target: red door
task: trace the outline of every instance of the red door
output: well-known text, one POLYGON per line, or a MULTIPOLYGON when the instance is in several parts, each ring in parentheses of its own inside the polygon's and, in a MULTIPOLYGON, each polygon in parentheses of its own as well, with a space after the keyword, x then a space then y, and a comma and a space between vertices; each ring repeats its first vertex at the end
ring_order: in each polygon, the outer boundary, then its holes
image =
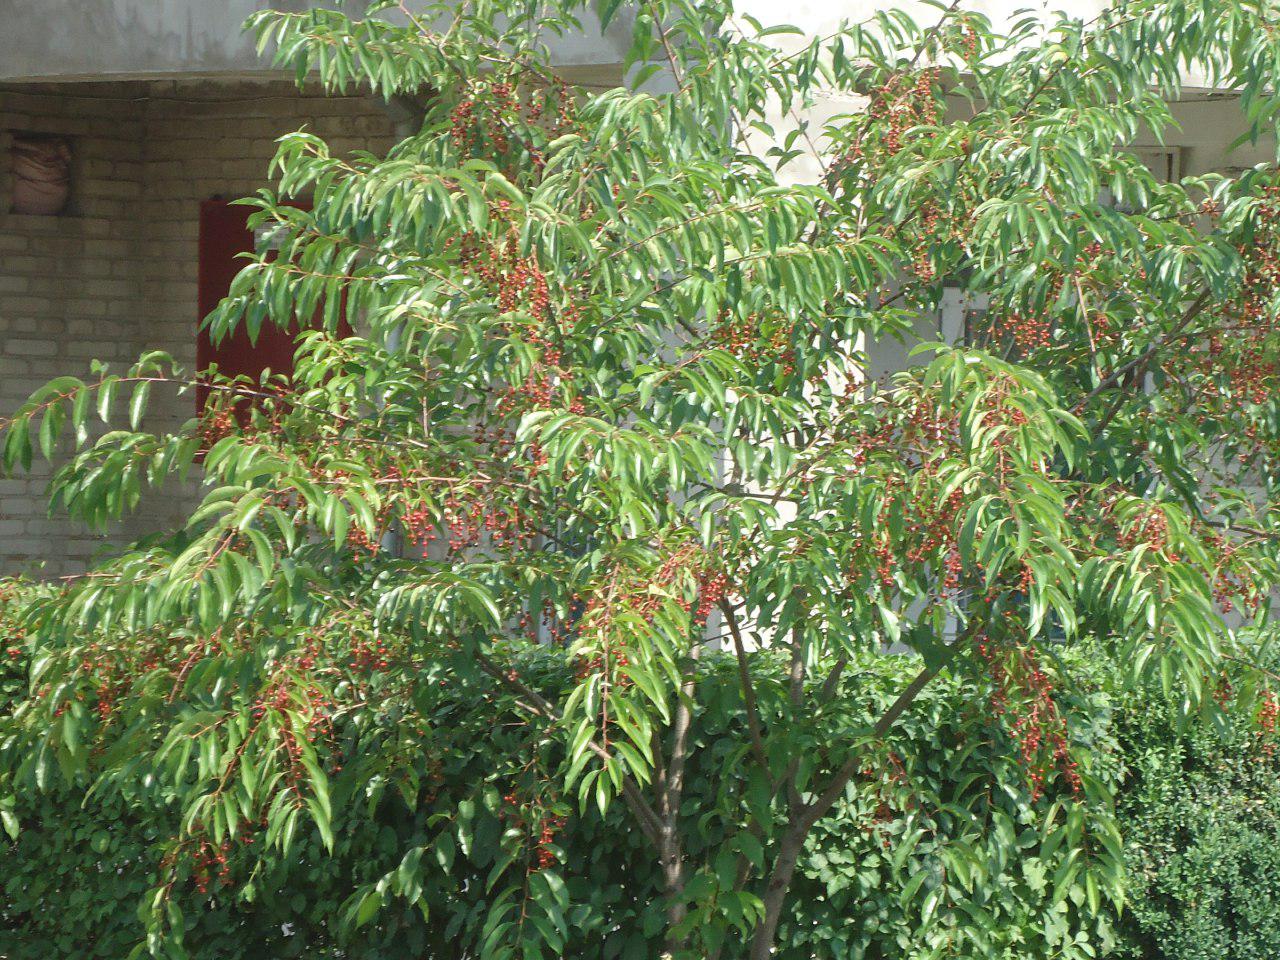
MULTIPOLYGON (((254 208, 232 204, 219 198, 201 202, 199 228, 198 299, 199 320, 203 320, 228 293, 233 279, 248 262, 238 254, 254 251, 254 238, 246 223, 254 208)), ((247 376, 256 382, 265 370, 287 375, 293 371, 294 334, 268 321, 261 328, 255 344, 242 327, 215 344, 202 326, 198 331, 196 357, 198 370, 203 371, 215 363, 221 374, 228 376, 247 376)), ((197 388, 197 413, 202 412, 208 393, 207 388, 197 388)))

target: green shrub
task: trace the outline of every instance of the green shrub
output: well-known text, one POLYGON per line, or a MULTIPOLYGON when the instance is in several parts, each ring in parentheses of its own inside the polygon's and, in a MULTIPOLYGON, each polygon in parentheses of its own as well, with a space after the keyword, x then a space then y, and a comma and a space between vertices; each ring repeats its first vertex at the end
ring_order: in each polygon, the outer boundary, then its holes
POLYGON ((1228 711, 1229 723, 1222 728, 1182 727, 1176 721, 1176 704, 1153 691, 1124 710, 1117 730, 1129 768, 1119 806, 1128 845, 1130 909, 1125 918, 1126 956, 1151 960, 1268 960, 1280 955, 1280 765, 1274 738, 1261 731, 1251 710, 1228 711))
MULTIPOLYGON (((455 672, 447 687, 435 676, 421 677, 422 695, 431 701, 431 729, 407 730, 385 715, 380 730, 342 731, 345 764, 380 758, 385 771, 366 766, 334 781, 335 850, 327 854, 318 835, 308 835, 290 862, 261 856, 257 839, 231 845, 225 881, 215 874, 201 895, 188 859, 171 863, 179 823, 167 797, 149 790, 144 769, 127 782, 63 784, 55 773, 45 791, 19 790, 9 811, 21 829, 0 847, 0 957, 23 960, 59 955, 121 959, 147 936, 137 908, 167 882, 185 931, 183 947, 195 959, 284 956, 473 958, 486 937, 487 879, 511 856, 530 855, 530 882, 537 882, 539 826, 563 817, 548 845, 573 907, 563 957, 650 959, 662 953, 662 880, 643 839, 628 827, 625 811, 614 806, 604 818, 547 792, 560 749, 488 679, 455 672), (397 883, 410 874, 426 878, 422 909, 397 883)), ((1019 944, 1034 944, 1038 956, 1065 941, 1106 944, 1111 918, 1079 900, 1070 912, 1051 909, 1047 882, 1064 858, 1044 845, 1038 824, 1054 802, 1015 788, 1022 779, 1006 735, 991 718, 974 714, 972 680, 950 679, 933 685, 900 727, 886 770, 857 778, 807 846, 777 956, 791 960, 929 956, 950 937, 981 943, 984 957, 1020 957, 1019 944), (962 833, 987 837, 983 856, 961 863, 949 858, 948 841, 962 833), (912 884, 940 920, 923 938, 918 898, 902 892, 912 884), (1016 785, 991 794, 993 782, 1016 785)), ((683 815, 699 826, 689 856, 704 865, 690 881, 712 888, 739 864, 707 860, 740 821, 754 785, 723 776, 744 740, 734 661, 711 657, 701 680, 708 709, 699 716, 696 736, 708 749, 695 751, 683 815)), ((866 723, 919 666, 913 657, 856 661, 847 673, 839 702, 850 707, 841 723, 866 723)), ((563 663, 548 655, 525 670, 551 695, 573 679, 563 663)), ((12 659, 4 669, 7 710, 19 704, 21 663, 12 659)), ((1075 733, 1082 747, 1108 735, 1104 724, 1075 733)), ((1100 751, 1097 775, 1114 780, 1113 763, 1100 751)), ((1065 818, 1059 803, 1049 815, 1065 818)))
MULTIPOLYGON (((253 834, 228 848, 225 879, 214 868, 207 894, 198 891, 189 854, 175 855, 177 808, 139 769, 127 780, 65 782, 55 771, 42 789, 0 790, 7 837, 0 840, 0 958, 23 960, 60 956, 119 960, 146 943, 145 906, 164 883, 185 931, 183 948, 192 959, 320 957, 456 960, 476 956, 487 934, 488 878, 512 856, 529 856, 531 882, 537 882, 541 825, 554 828, 547 847, 573 907, 563 957, 648 960, 662 952, 662 881, 646 845, 616 806, 603 818, 549 792, 560 748, 489 679, 459 669, 419 679, 430 728, 410 729, 386 712, 370 728, 335 733, 350 775, 334 777, 335 847, 331 855, 311 827, 289 861, 263 855, 253 834), (413 906, 405 883, 425 882, 423 906, 413 906)), ((1179 724, 1174 700, 1154 690, 1112 705, 1099 669, 1076 663, 1084 682, 1058 696, 1073 699, 1074 743, 1093 777, 1120 789, 1118 809, 1131 867, 1129 911, 1122 917, 1084 886, 1072 891, 1067 908, 1053 908, 1052 889, 1064 874, 1052 827, 1067 827, 1061 803, 1027 795, 1008 735, 992 717, 974 710, 973 679, 939 680, 904 718, 882 771, 858 778, 808 841, 779 940, 780 960, 879 960, 941 956, 1029 960, 1060 955, 1064 947, 1144 960, 1261 960, 1280 955, 1280 763, 1248 711, 1225 729, 1179 724), (949 842, 963 835, 982 856, 958 861, 949 842), (922 924, 920 896, 936 922, 922 924)), ((745 740, 733 662, 712 656, 703 667, 704 700, 683 815, 698 826, 689 856, 704 865, 691 881, 711 887, 738 863, 706 862, 739 821, 753 785, 723 776, 745 740)), ((866 658, 850 665, 838 698, 849 726, 867 721, 919 666, 912 657, 866 658)), ((1 615, 0 717, 22 707, 27 664, 16 624, 1 615)), ((572 682, 564 663, 549 655, 531 661, 526 672, 550 695, 572 682)), ((1078 821, 1074 828, 1105 831, 1106 823, 1078 821)))

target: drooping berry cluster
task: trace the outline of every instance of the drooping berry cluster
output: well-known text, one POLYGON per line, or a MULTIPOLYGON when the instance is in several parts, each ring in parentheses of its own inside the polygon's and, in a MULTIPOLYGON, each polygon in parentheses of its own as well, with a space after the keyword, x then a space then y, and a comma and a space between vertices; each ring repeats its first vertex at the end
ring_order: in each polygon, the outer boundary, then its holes
POLYGON ((776 364, 783 376, 792 376, 796 371, 795 324, 782 318, 767 320, 758 316, 732 317, 726 311, 710 336, 711 343, 728 351, 741 360, 754 367, 776 364))
POLYGON ((523 306, 536 322, 545 323, 549 317, 550 301, 549 289, 546 277, 532 258, 512 257, 509 268, 499 275, 498 281, 499 291, 498 297, 499 309, 504 313, 510 313, 523 306))
POLYGON ((522 86, 514 72, 505 71, 469 80, 463 97, 455 104, 450 114, 450 139, 455 149, 467 156, 502 157, 514 149, 525 150, 530 168, 541 171, 545 161, 533 125, 549 140, 579 128, 575 100, 567 83, 560 78, 522 86))
POLYGON ((19 612, 23 607, 19 584, 15 581, 0 582, 0 647, 4 648, 5 656, 9 662, 16 662, 23 656, 26 639, 26 628, 18 621, 19 612))
POLYGON ((448 537, 448 548, 454 554, 482 545, 482 540, 497 549, 518 549, 527 545, 536 537, 536 528, 518 500, 506 501, 486 491, 458 491, 450 492, 443 504, 443 525, 448 537))
POLYGON ((224 438, 237 432, 239 424, 232 408, 228 405, 210 398, 203 410, 198 422, 197 429, 202 448, 208 449, 224 438))
POLYGON ((727 595, 730 579, 725 571, 708 566, 699 572, 697 592, 698 602, 693 614, 694 625, 702 625, 706 623, 710 614, 727 595))
MULTIPOLYGON (((504 241, 490 242, 466 233, 458 245, 458 265, 494 298, 500 317, 496 327, 502 334, 539 348, 534 360, 519 380, 497 391, 493 412, 497 418, 509 420, 529 411, 550 409, 559 404, 573 413, 585 413, 585 405, 575 386, 571 369, 565 365, 566 331, 575 328, 582 317, 576 290, 558 291, 553 309, 553 294, 547 277, 534 256, 521 256, 518 247, 519 230, 511 222, 504 241)), ((495 211, 495 219, 508 218, 509 207, 495 211)))
POLYGON ((1226 432, 1231 436, 1225 451, 1247 466, 1280 463, 1280 440, 1268 411, 1280 379, 1280 363, 1276 359, 1280 330, 1280 317, 1275 294, 1280 278, 1280 184, 1265 186, 1252 212, 1250 235, 1236 246, 1244 270, 1238 296, 1214 303, 1201 320, 1196 338, 1187 341, 1187 348, 1169 352, 1161 367, 1168 377, 1182 388, 1183 400, 1194 420, 1219 434, 1226 432))
POLYGON ((367 674, 377 670, 386 670, 391 665, 391 654, 385 638, 381 636, 368 637, 364 635, 356 635, 352 640, 350 648, 349 667, 354 672, 367 674))
POLYGON ((927 67, 913 73, 905 72, 892 74, 880 85, 873 90, 868 111, 872 120, 876 121, 881 144, 885 153, 894 154, 902 148, 906 133, 913 127, 936 125, 940 113, 936 89, 941 71, 935 67, 927 67))
POLYGON ((202 838, 198 843, 192 859, 192 879, 197 890, 201 895, 208 894, 211 884, 215 881, 224 884, 230 882, 231 872, 228 860, 230 841, 225 839, 221 844, 215 845, 210 841, 202 838))
POLYGON ((1052 324, 1046 317, 1012 312, 1005 315, 993 317, 991 323, 992 339, 997 342, 1011 342, 1021 354, 1049 346, 1052 341, 1052 324))
POLYGON ((1251 570, 1240 561, 1240 544, 1213 530, 1204 530, 1200 534, 1205 543, 1211 547, 1212 554, 1218 559, 1211 585, 1215 602, 1223 614, 1229 614, 1235 611, 1237 602, 1241 603, 1249 616, 1256 614, 1261 605, 1263 597, 1254 580, 1251 570))
POLYGON ((1080 797, 1083 787, 1076 760, 1072 758, 1067 737, 1067 725, 1054 699, 1052 679, 1042 668, 1032 647, 1014 642, 998 643, 985 636, 976 643, 977 656, 986 666, 992 686, 991 705, 993 713, 1010 721, 1009 731, 1018 749, 1019 758, 1027 776, 1032 801, 1040 798, 1055 775, 1060 775, 1074 797, 1080 797))
POLYGON ((1268 687, 1261 695, 1256 719, 1257 727, 1257 734, 1262 755, 1268 759, 1274 756, 1277 748, 1277 727, 1280 720, 1280 701, 1268 687))
MULTIPOLYGON (((687 614, 691 630, 700 631, 713 611, 728 594, 732 584, 726 571, 696 543, 689 542, 670 548, 657 544, 664 553, 662 561, 652 572, 642 575, 629 571, 617 571, 594 591, 582 606, 572 630, 560 634, 567 639, 570 634, 595 638, 594 646, 578 658, 577 673, 580 679, 597 674, 605 688, 628 689, 633 682, 628 670, 632 661, 626 638, 635 627, 622 631, 615 630, 615 621, 623 613, 652 622, 670 603, 687 614)), ((606 715, 600 723, 606 739, 608 722, 606 715)))
POLYGON ((516 790, 512 790, 502 796, 503 805, 499 810, 499 815, 506 823, 508 828, 522 836, 531 861, 530 868, 536 870, 547 870, 560 862, 560 853, 556 841, 568 820, 563 814, 556 812, 554 804, 541 797, 536 797, 524 802, 516 790))
POLYGON ((1128 523, 1122 525, 1117 537, 1118 547, 1123 550, 1131 550, 1140 545, 1158 553, 1164 553, 1169 545, 1169 534, 1168 519, 1164 511, 1154 505, 1142 505, 1128 523))
POLYGON ((282 669, 273 676, 254 699, 250 711, 253 722, 253 731, 269 730, 281 754, 281 762, 286 788, 301 798, 308 775, 303 756, 318 745, 328 745, 329 753, 334 751, 333 704, 329 694, 310 676, 321 654, 319 636, 310 636, 301 655, 291 666, 298 672, 282 669), (304 722, 295 725, 293 717, 301 717, 304 722))
POLYGON ((437 523, 435 513, 427 503, 419 501, 409 506, 401 515, 402 528, 409 543, 420 549, 426 549, 437 537, 437 523))
MULTIPOLYGON (((884 403, 877 418, 850 436, 847 470, 856 474, 874 468, 884 490, 875 524, 854 540, 846 574, 846 584, 891 595, 897 590, 903 566, 911 565, 934 576, 944 592, 955 593, 961 589, 967 560, 961 553, 959 540, 969 496, 963 486, 947 482, 941 465, 973 456, 965 449, 958 411, 925 391, 911 397, 903 393, 884 403)), ((1006 429, 989 432, 979 455, 996 455, 995 473, 1002 477, 1016 467, 1006 452, 1016 446, 1016 431, 1027 426, 1028 417, 1014 400, 1009 384, 996 380, 975 406, 985 423, 1006 429)), ((1031 469, 1043 469, 1043 464, 1031 463, 1031 469)))

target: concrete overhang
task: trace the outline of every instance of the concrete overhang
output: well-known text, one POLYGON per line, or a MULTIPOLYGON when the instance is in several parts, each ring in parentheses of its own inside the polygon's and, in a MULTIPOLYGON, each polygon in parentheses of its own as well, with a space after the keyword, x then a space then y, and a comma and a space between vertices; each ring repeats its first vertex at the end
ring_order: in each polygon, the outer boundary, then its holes
MULTIPOLYGON (((246 18, 260 9, 299 11, 315 6, 344 9, 356 16, 366 8, 363 0, 147 0, 0 0, 0 82, 129 79, 270 75, 270 62, 256 54, 253 39, 241 29, 246 18)), ((586 14, 581 35, 548 39, 557 63, 575 73, 589 73, 621 63, 629 41, 631 24, 621 18, 602 35, 590 14, 586 14)))

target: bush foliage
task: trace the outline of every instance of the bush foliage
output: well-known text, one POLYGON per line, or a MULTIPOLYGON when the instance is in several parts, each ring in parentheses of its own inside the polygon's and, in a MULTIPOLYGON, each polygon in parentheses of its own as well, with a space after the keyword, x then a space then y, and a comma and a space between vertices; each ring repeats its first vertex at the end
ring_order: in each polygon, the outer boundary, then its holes
MULTIPOLYGON (((512 695, 482 674, 462 685, 421 678, 431 729, 405 733, 386 715, 365 731, 340 731, 346 762, 371 767, 351 782, 360 796, 333 796, 334 808, 352 815, 335 819, 332 854, 314 829, 304 832, 296 857, 264 871, 251 849, 230 848, 225 878, 214 874, 203 894, 191 869, 180 870, 172 903, 183 915, 186 948, 193 957, 305 956, 466 958, 479 954, 495 892, 487 882, 506 857, 528 858, 531 884, 562 876, 571 910, 561 948, 563 957, 648 960, 662 953, 663 911, 660 873, 620 807, 604 814, 548 792, 546 768, 554 768, 562 748, 515 706, 512 695), (422 859, 422 905, 397 896, 402 863, 422 859), (371 757, 403 750, 416 762, 397 765, 394 779, 381 778, 371 757), (543 844, 554 845, 559 874, 537 869, 543 844)), ((1045 843, 1039 820, 1050 801, 1033 802, 1025 789, 990 790, 993 783, 1021 783, 1016 757, 1001 726, 973 712, 971 681, 953 681, 933 686, 892 743, 891 776, 858 778, 809 842, 780 937, 784 958, 926 956, 955 936, 955 927, 982 920, 990 956, 1018 957, 1029 943, 1046 956, 1061 938, 1106 939, 1110 920, 1054 907, 1046 888, 1066 857, 1045 843), (913 877, 940 890, 930 908, 945 915, 924 934, 912 897, 901 889, 913 877), (963 833, 987 835, 980 862, 949 862, 947 842, 963 833)), ((24 797, 13 811, 20 830, 3 852, 5 948, 12 959, 44 957, 51 942, 68 955, 121 958, 146 935, 136 909, 160 876, 179 827, 179 812, 162 791, 105 788, 88 794, 83 781, 24 797)), ((685 813, 698 824, 690 856, 711 855, 738 818, 752 785, 733 773, 744 720, 736 694, 737 668, 732 659, 710 658, 703 667, 707 706, 693 734, 701 746, 689 772, 685 813)), ((915 658, 866 659, 849 671, 845 691, 864 721, 919 667, 915 658)), ((553 693, 574 681, 564 662, 547 657, 523 669, 553 693)), ((1087 738, 1108 740, 1103 726, 1087 738)), ((716 883, 710 872, 693 882, 716 883)))
MULTIPOLYGON (((0 852, 0 955, 10 960, 65 956, 118 960, 142 949, 147 933, 145 904, 159 881, 169 882, 170 906, 192 960, 256 957, 424 958, 458 960, 479 955, 488 936, 495 874, 511 856, 526 859, 529 883, 563 882, 570 909, 564 934, 549 933, 565 958, 652 958, 661 954, 664 917, 660 871, 621 808, 582 808, 555 793, 545 772, 561 761, 563 749, 491 676, 463 670, 464 683, 441 684, 442 674, 421 677, 422 707, 431 727, 405 731, 391 710, 362 729, 335 730, 342 762, 364 765, 342 796, 336 793, 333 850, 314 828, 302 828, 291 859, 260 858, 251 837, 231 845, 204 883, 189 864, 170 870, 182 813, 170 793, 147 779, 93 783, 94 768, 7 801, 0 852), (555 873, 538 869, 548 856, 563 866, 555 873)), ((1280 831, 1280 768, 1273 735, 1254 719, 1213 731, 1179 724, 1176 702, 1151 686, 1115 701, 1099 665, 1080 662, 1080 686, 1062 695, 1089 725, 1073 729, 1074 748, 1102 784, 1119 791, 1119 826, 1127 841, 1132 896, 1126 914, 1084 892, 1065 904, 1052 895, 1073 855, 1051 828, 1099 831, 1100 841, 1115 843, 1112 823, 1064 817, 1061 800, 1032 797, 1007 728, 980 704, 974 680, 953 678, 933 684, 888 744, 886 774, 857 777, 807 842, 780 931, 778 956, 787 960, 862 960, 980 955, 1007 959, 1057 956, 1063 943, 1144 960, 1255 960, 1280 950, 1280 831), (936 890, 922 917, 912 887, 936 890), (980 858, 956 859, 952 849, 980 849, 980 858)), ((696 720, 685 815, 698 823, 690 856, 712 855, 752 790, 734 771, 744 723, 736 661, 716 654, 701 666, 707 708, 696 720)), ((919 667, 915 656, 862 657, 843 676, 841 698, 858 705, 844 722, 866 722, 919 667)), ((565 659, 545 651, 526 658, 521 670, 552 694, 575 682, 565 659)), ((21 704, 28 665, 25 655, 8 655, 0 672, 0 714, 21 704)), ((776 666, 752 664, 766 677, 776 666)))
POLYGON ((1179 727, 1175 706, 1164 697, 1148 696, 1121 713, 1115 733, 1123 747, 1128 772, 1119 812, 1128 847, 1130 901, 1125 956, 1153 960, 1252 960, 1280 956, 1280 764, 1276 755, 1274 699, 1266 698, 1257 710, 1228 711, 1231 721, 1215 729, 1179 727))

